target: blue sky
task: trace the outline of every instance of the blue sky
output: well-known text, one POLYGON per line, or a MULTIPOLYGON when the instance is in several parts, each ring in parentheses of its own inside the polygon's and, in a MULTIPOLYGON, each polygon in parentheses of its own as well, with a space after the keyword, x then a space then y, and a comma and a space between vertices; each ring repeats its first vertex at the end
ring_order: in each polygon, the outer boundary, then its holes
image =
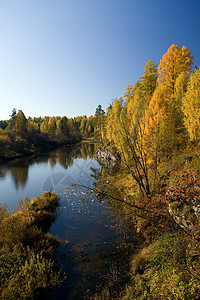
POLYGON ((185 45, 195 57, 195 65, 200 67, 200 0, 194 0, 104 0, 0 0, 0 119, 8 119, 13 108, 22 109, 26 116, 63 116, 72 117, 80 115, 92 115, 99 104, 105 109, 114 98, 119 98, 123 93, 128 83, 133 85, 142 74, 146 63, 150 59, 154 60, 158 65, 163 55, 173 43, 181 47, 185 45))

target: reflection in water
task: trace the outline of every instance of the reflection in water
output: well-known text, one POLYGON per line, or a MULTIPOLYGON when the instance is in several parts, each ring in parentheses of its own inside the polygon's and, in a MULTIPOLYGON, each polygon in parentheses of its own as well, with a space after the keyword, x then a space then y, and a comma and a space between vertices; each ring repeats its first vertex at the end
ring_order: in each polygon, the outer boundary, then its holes
MULTIPOLYGON (((71 184, 78 183, 92 187, 94 182, 98 180, 99 176, 104 176, 105 170, 99 166, 98 162, 93 158, 96 149, 96 145, 76 145, 63 147, 49 153, 44 154, 37 157, 29 157, 12 161, 0 166, 0 202, 9 201, 8 206, 10 210, 15 209, 17 204, 16 199, 24 198, 28 192, 31 199, 46 190, 53 189, 60 197, 58 215, 51 227, 50 232, 58 237, 60 241, 59 254, 59 259, 67 278, 60 287, 53 289, 50 299, 68 299, 66 300, 81 299, 88 292, 94 292, 98 282, 101 283, 105 275, 109 273, 112 266, 121 259, 120 245, 124 230, 123 225, 116 226, 116 219, 108 205, 106 199, 99 200, 92 194, 88 195, 86 190, 81 187, 74 188, 71 184), (69 240, 69 244, 66 246, 65 240, 69 240)), ((126 261, 123 259, 122 264, 126 261)))
POLYGON ((5 165, 0 166, 0 177, 1 179, 5 178, 8 174, 11 175, 12 179, 16 189, 17 190, 20 188, 24 188, 28 179, 28 173, 29 165, 28 161, 20 159, 17 159, 10 162, 5 165))
POLYGON ((90 145, 79 144, 71 146, 67 146, 59 148, 49 154, 33 157, 27 157, 14 160, 0 166, 0 178, 2 179, 9 174, 11 175, 14 184, 17 190, 20 188, 22 189, 25 188, 28 179, 29 169, 32 165, 39 164, 49 164, 52 169, 58 164, 66 169, 73 165, 74 159, 79 158, 85 158, 89 157, 92 158, 94 157, 95 149, 96 145, 92 144, 90 145))
POLYGON ((1 168, 0 166, 0 178, 4 178, 6 176, 7 172, 5 168, 1 168))
POLYGON ((53 169, 57 162, 56 157, 54 156, 51 157, 51 155, 48 161, 52 169, 53 169))
POLYGON ((13 180, 17 190, 21 187, 24 188, 28 179, 28 165, 25 163, 26 164, 22 165, 21 164, 16 167, 12 167, 10 170, 13 180))

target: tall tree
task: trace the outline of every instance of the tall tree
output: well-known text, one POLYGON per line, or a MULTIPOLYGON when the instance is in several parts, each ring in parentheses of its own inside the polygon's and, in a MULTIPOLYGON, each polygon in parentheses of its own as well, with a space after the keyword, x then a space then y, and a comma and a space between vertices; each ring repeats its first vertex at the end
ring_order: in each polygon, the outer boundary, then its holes
POLYGON ((183 104, 183 99, 185 94, 187 90, 188 79, 188 75, 184 72, 182 72, 178 77, 175 83, 174 95, 173 95, 171 103, 171 107, 173 110, 173 112, 176 123, 177 139, 178 139, 180 143, 184 142, 187 140, 186 129, 184 122, 184 116, 182 108, 183 104))
POLYGON ((48 127, 49 117, 47 116, 45 116, 42 121, 42 122, 40 126, 40 131, 43 133, 48 133, 48 127))
POLYGON ((117 140, 118 138, 118 126, 120 114, 122 109, 123 105, 124 102, 122 98, 118 99, 116 98, 113 102, 112 107, 108 109, 107 113, 106 130, 106 138, 107 138, 109 142, 113 143, 117 148, 118 146, 117 140))
POLYGON ((143 75, 140 79, 140 83, 139 81, 137 81, 132 90, 132 94, 129 102, 127 106, 127 109, 128 117, 130 125, 130 130, 133 125, 133 130, 135 130, 135 125, 139 122, 140 124, 143 120, 143 119, 146 109, 148 109, 149 103, 156 87, 157 77, 157 67, 153 61, 149 60, 146 64, 144 70, 143 75))
POLYGON ((191 76, 188 85, 187 91, 185 95, 185 97, 183 97, 183 107, 184 119, 190 140, 194 141, 199 139, 200 137, 200 69, 198 69, 194 71, 194 72, 191 76))
POLYGON ((97 105, 99 106, 96 108, 95 114, 95 118, 94 118, 96 130, 98 132, 101 142, 103 142, 104 134, 103 130, 104 132, 105 120, 105 111, 103 110, 101 105, 97 105))
POLYGON ((24 136, 26 134, 27 130, 27 120, 22 110, 19 110, 16 116, 15 121, 15 131, 22 136, 24 136))
POLYGON ((17 116, 16 108, 13 108, 12 113, 10 116, 10 118, 8 124, 8 129, 13 130, 15 129, 15 124, 16 114, 17 116))
POLYGON ((131 94, 133 87, 132 85, 127 84, 125 91, 123 95, 123 97, 125 101, 125 102, 129 102, 131 97, 131 94))
POLYGON ((184 72, 188 75, 190 75, 194 62, 194 58, 191 54, 187 47, 183 46, 184 47, 180 48, 176 45, 173 44, 163 56, 159 66, 158 69, 158 84, 163 84, 167 86, 171 91, 173 95, 174 93, 174 89, 176 80, 181 73, 184 72))
POLYGON ((68 120, 66 116, 64 116, 64 118, 63 116, 61 120, 62 124, 62 133, 67 137, 69 135, 68 124, 68 120))
POLYGON ((54 137, 55 136, 56 128, 56 122, 55 117, 50 117, 48 123, 48 132, 51 137, 54 137))
POLYGON ((143 75, 141 78, 141 88, 144 94, 147 96, 147 95, 152 96, 155 90, 157 81, 157 76, 158 78, 157 71, 157 65, 154 63, 155 62, 150 60, 146 63, 143 75))
POLYGON ((172 113, 168 99, 169 93, 167 89, 163 86, 159 86, 155 91, 153 96, 150 102, 149 107, 145 114, 144 122, 145 126, 144 130, 145 136, 145 149, 148 155, 149 162, 155 170, 157 170, 158 162, 163 158, 165 158, 171 155, 173 149, 176 144, 176 131, 174 115, 172 113))

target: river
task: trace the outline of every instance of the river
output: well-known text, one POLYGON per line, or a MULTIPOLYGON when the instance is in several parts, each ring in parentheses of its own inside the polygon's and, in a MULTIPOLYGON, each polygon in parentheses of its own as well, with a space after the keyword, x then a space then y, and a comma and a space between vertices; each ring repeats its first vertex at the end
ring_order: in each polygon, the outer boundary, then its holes
POLYGON ((101 172, 101 167, 94 157, 95 149, 96 145, 81 144, 81 145, 66 146, 45 154, 34 157, 29 157, 17 159, 4 164, 0 166, 0 203, 7 203, 7 207, 9 211, 16 210, 20 199, 27 197, 32 198, 47 190, 54 190, 60 197, 60 204, 56 219, 49 229, 50 233, 57 236, 60 240, 59 253, 59 261, 66 278, 61 286, 56 288, 51 292, 50 299, 89 299, 89 296, 95 293, 97 285, 103 285, 108 279, 119 264, 126 264, 119 252, 120 244, 122 239, 132 239, 131 235, 116 218, 112 210, 107 204, 106 199, 98 200, 94 195, 88 194, 86 190, 81 185, 92 187, 101 172))

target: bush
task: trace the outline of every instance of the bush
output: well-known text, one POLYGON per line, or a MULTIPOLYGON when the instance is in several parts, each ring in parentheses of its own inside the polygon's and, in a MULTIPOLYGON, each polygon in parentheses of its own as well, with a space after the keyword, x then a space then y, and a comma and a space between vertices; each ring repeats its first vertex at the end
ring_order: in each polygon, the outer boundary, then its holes
POLYGON ((61 279, 60 270, 58 265, 57 250, 59 243, 58 239, 50 234, 45 232, 47 228, 46 222, 49 225, 55 214, 59 198, 55 193, 50 192, 46 192, 31 201, 27 199, 20 201, 19 208, 16 212, 10 213, 6 213, 6 207, 2 206, 0 208, 0 295, 1 299, 39 299, 39 297, 46 295, 51 287, 60 283, 61 279))
POLYGON ((160 237, 149 246, 140 251, 137 255, 133 257, 132 263, 133 283, 126 290, 123 300, 130 299, 178 299, 200 299, 200 291, 199 284, 200 280, 199 255, 200 248, 198 242, 194 240, 192 242, 180 233, 169 234, 169 233, 160 237), (192 255, 196 252, 196 256, 192 255))

